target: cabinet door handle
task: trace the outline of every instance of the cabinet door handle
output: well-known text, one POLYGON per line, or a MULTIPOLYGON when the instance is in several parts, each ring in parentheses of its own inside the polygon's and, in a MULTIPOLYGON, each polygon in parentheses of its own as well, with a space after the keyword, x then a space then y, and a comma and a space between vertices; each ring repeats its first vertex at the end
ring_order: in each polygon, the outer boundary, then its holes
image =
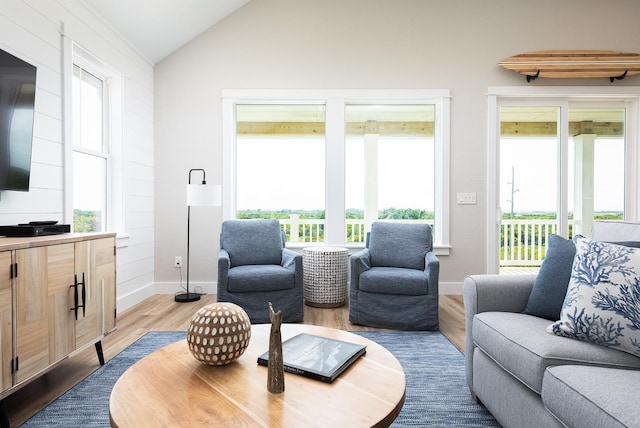
POLYGON ((81 304, 82 310, 83 318, 85 317, 86 297, 86 289, 85 278, 85 274, 83 271, 82 276, 82 289, 81 293, 82 297, 82 306, 81 304))
POLYGON ((75 318, 77 321, 78 317, 78 305, 79 301, 78 290, 78 286, 77 275, 74 275, 74 284, 70 284, 70 288, 74 288, 74 307, 69 310, 74 311, 75 311, 75 318))

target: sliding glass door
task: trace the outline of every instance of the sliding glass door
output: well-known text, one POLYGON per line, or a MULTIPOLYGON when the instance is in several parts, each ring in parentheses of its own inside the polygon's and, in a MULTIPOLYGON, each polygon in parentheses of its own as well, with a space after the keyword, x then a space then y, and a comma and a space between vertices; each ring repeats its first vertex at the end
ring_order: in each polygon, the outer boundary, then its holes
POLYGON ((564 100, 558 102, 520 101, 507 100, 498 104, 499 134, 497 147, 499 207, 500 216, 497 241, 500 269, 516 268, 523 269, 540 267, 545 254, 548 236, 553 233, 569 238, 576 234, 589 235, 593 222, 600 219, 615 220, 625 219, 626 147, 627 109, 623 103, 604 101, 593 102, 564 100))

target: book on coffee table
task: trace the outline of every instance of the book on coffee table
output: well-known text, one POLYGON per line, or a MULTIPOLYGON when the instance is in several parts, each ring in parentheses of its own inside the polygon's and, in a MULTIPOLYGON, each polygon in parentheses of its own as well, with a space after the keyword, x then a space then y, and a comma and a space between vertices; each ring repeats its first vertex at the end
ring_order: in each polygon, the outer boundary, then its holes
MULTIPOLYGON (((301 333, 283 342, 283 362, 285 371, 330 383, 334 381, 340 374, 360 357, 366 353, 366 346, 360 344, 333 339, 305 333, 301 333)), ((268 351, 258 357, 258 365, 268 366, 268 351)))

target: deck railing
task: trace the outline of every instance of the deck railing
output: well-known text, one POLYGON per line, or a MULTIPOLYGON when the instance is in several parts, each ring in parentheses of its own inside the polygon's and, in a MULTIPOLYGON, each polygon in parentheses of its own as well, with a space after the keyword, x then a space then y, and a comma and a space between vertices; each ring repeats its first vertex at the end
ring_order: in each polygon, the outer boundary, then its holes
MULTIPOLYGON (((288 242, 305 243, 322 242, 324 235, 324 229, 325 219, 300 219, 300 215, 292 214, 289 219, 280 219, 281 228, 286 232, 288 242), (291 233, 297 229, 298 233, 291 233)), ((346 243, 364 243, 366 238, 365 225, 364 219, 346 219, 346 243)), ((433 226, 433 220, 425 220, 424 222, 433 226)), ((400 222, 405 221, 409 222, 415 220, 395 220, 400 222)))
MULTIPOLYGON (((555 219, 533 220, 515 220, 502 220, 500 228, 500 266, 511 267, 535 267, 541 265, 546 252, 546 243, 550 234, 557 233, 557 223, 555 219)), ((300 219, 300 215, 294 214, 288 219, 280 219, 281 226, 286 233, 288 242, 297 243, 305 243, 322 242, 324 235, 325 219, 300 219)), ((364 243, 366 235, 364 219, 346 219, 346 243, 364 243)), ((426 221, 433 226, 433 220, 426 221)), ((570 220, 570 231, 572 225, 570 220)))
MULTIPOLYGON (((553 219, 529 220, 514 219, 512 220, 502 220, 500 228, 500 266, 511 267, 528 267, 541 265, 546 253, 546 245, 549 235, 557 233, 557 221, 553 219)), ((573 228, 573 223, 570 219, 569 224, 570 235, 573 228)))

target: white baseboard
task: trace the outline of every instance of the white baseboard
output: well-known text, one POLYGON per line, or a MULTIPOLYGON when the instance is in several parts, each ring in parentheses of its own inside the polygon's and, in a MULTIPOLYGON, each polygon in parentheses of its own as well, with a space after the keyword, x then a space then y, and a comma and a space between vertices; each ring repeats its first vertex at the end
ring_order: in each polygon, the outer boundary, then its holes
MULTIPOLYGON (((143 287, 137 289, 117 298, 117 314, 126 310, 152 296, 158 294, 175 294, 184 291, 179 282, 160 282, 158 283, 150 283, 143 287)), ((216 294, 216 282, 190 282, 190 291, 206 294, 216 294)))
MULTIPOLYGON (((155 294, 174 294, 186 291, 185 287, 187 287, 183 281, 182 285, 178 282, 155 282, 155 294)), ((203 294, 216 294, 217 287, 216 286, 216 282, 190 282, 189 287, 189 291, 198 293, 203 294)))
POLYGON ((118 296, 116 303, 117 312, 118 314, 130 308, 152 296, 156 294, 155 287, 154 283, 150 283, 145 286, 132 291, 128 293, 123 296, 118 296))
POLYGON ((444 295, 462 295, 463 284, 462 282, 439 282, 439 294, 444 295))

